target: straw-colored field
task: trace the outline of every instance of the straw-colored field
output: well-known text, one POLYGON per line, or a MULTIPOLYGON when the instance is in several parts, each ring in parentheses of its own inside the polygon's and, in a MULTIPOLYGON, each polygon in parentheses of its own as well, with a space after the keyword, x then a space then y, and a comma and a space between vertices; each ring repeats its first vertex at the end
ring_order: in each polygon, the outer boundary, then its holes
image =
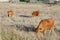
POLYGON ((9 3, 11 4, 7 3, 0 3, 0 40, 60 40, 60 6, 56 5, 52 6, 53 7, 48 7, 48 5, 42 4, 13 4, 9 3), (50 33, 47 31, 47 33, 45 35, 41 32, 37 34, 35 34, 34 29, 38 26, 39 22, 43 19, 48 19, 49 18, 54 18, 55 20, 55 30, 50 33), (40 13, 38 17, 32 17, 32 12, 36 10, 39 10, 40 13), (10 11, 8 10, 13 10, 14 12, 14 16, 12 17, 8 17, 7 15, 7 11, 10 11))

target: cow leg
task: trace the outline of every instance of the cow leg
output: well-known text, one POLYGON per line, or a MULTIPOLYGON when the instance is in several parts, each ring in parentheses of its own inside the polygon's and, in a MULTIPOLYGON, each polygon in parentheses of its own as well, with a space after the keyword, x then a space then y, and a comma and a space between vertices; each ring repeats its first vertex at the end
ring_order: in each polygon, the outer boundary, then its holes
POLYGON ((54 25, 50 28, 49 33, 51 34, 54 30, 54 25))
POLYGON ((52 28, 49 28, 49 35, 52 31, 52 28))
POLYGON ((43 34, 46 34, 46 30, 43 30, 43 34))
POLYGON ((51 28, 52 31, 54 31, 54 24, 51 28))

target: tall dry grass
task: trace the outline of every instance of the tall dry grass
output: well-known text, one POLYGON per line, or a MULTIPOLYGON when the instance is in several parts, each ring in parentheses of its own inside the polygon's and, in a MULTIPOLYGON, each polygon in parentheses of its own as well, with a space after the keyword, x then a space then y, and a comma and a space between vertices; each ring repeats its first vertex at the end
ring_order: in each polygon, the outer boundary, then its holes
MULTIPOLYGON (((41 33, 43 32, 36 34, 37 33, 30 31, 32 30, 26 31, 25 32, 23 28, 22 30, 18 28, 14 25, 7 25, 1 24, 0 27, 1 28, 0 33, 0 40, 60 40, 59 38, 60 38, 59 36, 60 34, 57 30, 57 33, 55 30, 50 33, 49 32, 48 30, 46 34, 41 33)), ((25 31, 27 29, 26 27, 25 31)))

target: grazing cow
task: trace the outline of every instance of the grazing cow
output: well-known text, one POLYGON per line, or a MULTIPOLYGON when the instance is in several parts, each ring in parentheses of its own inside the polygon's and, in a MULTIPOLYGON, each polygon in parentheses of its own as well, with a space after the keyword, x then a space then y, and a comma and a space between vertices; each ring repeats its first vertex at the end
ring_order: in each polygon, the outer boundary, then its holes
POLYGON ((53 6, 55 4, 49 4, 49 7, 53 6))
POLYGON ((48 3, 49 5, 49 7, 56 5, 56 3, 48 3))
POLYGON ((12 10, 11 10, 9 11, 8 12, 8 17, 12 17, 13 15, 14 14, 12 10))
POLYGON ((47 30, 54 30, 54 19, 52 18, 48 19, 41 20, 41 21, 36 29, 35 30, 37 34, 39 31, 43 31, 45 34, 47 30))
POLYGON ((32 14, 32 16, 38 16, 39 15, 39 11, 34 11, 32 14))

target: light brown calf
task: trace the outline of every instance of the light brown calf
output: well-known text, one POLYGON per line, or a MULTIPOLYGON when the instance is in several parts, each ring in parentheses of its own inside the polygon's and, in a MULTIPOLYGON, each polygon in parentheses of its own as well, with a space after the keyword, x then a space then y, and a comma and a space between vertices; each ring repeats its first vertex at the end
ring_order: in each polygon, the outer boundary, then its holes
POLYGON ((32 16, 38 16, 39 15, 39 11, 34 11, 32 14, 32 16))
POLYGON ((47 19, 41 20, 41 21, 38 26, 35 30, 37 33, 41 31, 43 31, 45 34, 46 30, 54 30, 54 19, 52 18, 49 19, 47 19))
POLYGON ((11 10, 9 11, 8 12, 8 17, 12 17, 13 15, 14 14, 12 10, 11 10))

